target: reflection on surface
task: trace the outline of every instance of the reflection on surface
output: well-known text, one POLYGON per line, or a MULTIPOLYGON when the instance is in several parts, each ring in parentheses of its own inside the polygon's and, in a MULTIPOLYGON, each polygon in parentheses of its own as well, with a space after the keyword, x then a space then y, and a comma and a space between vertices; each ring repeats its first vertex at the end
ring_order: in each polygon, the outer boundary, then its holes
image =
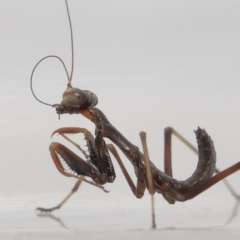
MULTIPOLYGON (((62 228, 69 229, 73 229, 72 227, 68 228, 65 223, 70 226, 74 226, 75 222, 74 219, 76 219, 76 229, 87 229, 90 227, 96 229, 106 228, 115 229, 150 229, 151 218, 150 209, 150 201, 148 196, 141 199, 137 199, 133 196, 116 196, 103 194, 99 199, 93 195, 89 200, 81 199, 81 203, 74 204, 70 201, 58 212, 61 218, 56 216, 56 211, 51 213, 38 211, 35 211, 36 215, 42 218, 47 218, 59 223, 62 228)), ((182 203, 179 202, 174 205, 165 204, 159 204, 159 201, 155 201, 156 209, 158 229, 204 229, 209 229, 218 227, 225 227, 229 225, 234 226, 240 226, 240 220, 238 214, 238 209, 240 202, 240 197, 235 190, 228 187, 224 191, 221 185, 216 185, 223 191, 219 191, 217 188, 213 188, 218 194, 214 195, 210 194, 203 194, 197 197, 193 200, 182 203)), ((58 197, 54 196, 51 200, 55 202, 58 197)), ((155 196, 161 199, 161 195, 154 194, 155 196)), ((50 197, 44 197, 45 201, 50 197)), ((74 201, 77 198, 70 198, 74 201)), ((75 193, 73 196, 77 197, 75 193)))
MULTIPOLYGON (((235 204, 233 204, 233 208, 231 212, 232 212, 229 218, 226 222, 225 224, 217 226, 210 226, 200 227, 194 227, 194 229, 198 228, 203 229, 209 229, 222 227, 231 224, 238 215, 238 208, 240 204, 240 200, 239 196, 236 200, 235 204)), ((59 223, 62 228, 69 229, 66 225, 59 217, 55 216, 55 214, 47 212, 41 212, 37 211, 36 214, 39 217, 43 217, 48 218, 59 223)), ((163 228, 161 227, 157 229, 166 230, 184 229, 191 229, 187 226, 179 228, 175 227, 167 227, 163 228)), ((149 223, 149 230, 150 228, 150 221, 149 223)), ((149 201, 149 205, 150 207, 150 203, 149 201)), ((150 216, 150 212, 149 210, 149 214, 150 216)), ((131 225, 131 223, 128 224, 131 225)), ((126 221, 128 221, 127 219, 126 221)))
POLYGON ((54 214, 47 212, 38 212, 40 211, 36 212, 36 215, 39 217, 46 217, 55 221, 59 223, 61 227, 66 228, 64 229, 68 229, 68 228, 65 224, 60 218, 55 216, 54 214))
POLYGON ((238 213, 239 201, 234 201, 231 195, 214 196, 214 194, 206 194, 194 200, 184 203, 180 203, 173 206, 166 204, 164 200, 158 195, 156 195, 156 217, 158 228, 156 231, 150 231, 151 224, 150 201, 148 194, 140 200, 130 196, 117 196, 103 194, 101 198, 81 198, 79 193, 72 198, 70 202, 59 211, 53 214, 45 214, 36 216, 34 210, 39 204, 50 205, 56 203, 61 196, 57 195, 47 196, 31 196, 6 198, 2 197, 0 203, 0 238, 17 239, 51 239, 55 238, 62 239, 67 238, 76 239, 87 236, 87 239, 93 239, 97 237, 104 238, 110 234, 123 237, 130 236, 133 240, 137 236, 141 239, 149 239, 149 235, 154 239, 159 239, 159 234, 163 235, 178 237, 178 239, 184 239, 183 232, 191 236, 196 235, 195 239, 199 239, 205 235, 210 234, 214 237, 220 239, 224 236, 230 239, 236 239, 235 236, 240 234, 240 218, 238 213))

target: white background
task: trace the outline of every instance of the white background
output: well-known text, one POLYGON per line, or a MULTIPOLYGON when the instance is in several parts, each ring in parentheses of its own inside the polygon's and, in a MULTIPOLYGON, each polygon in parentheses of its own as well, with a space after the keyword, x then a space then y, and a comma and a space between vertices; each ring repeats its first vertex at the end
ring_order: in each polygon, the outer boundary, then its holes
MULTIPOLYGON (((139 132, 143 130, 147 132, 149 150, 151 159, 159 168, 163 170, 163 128, 171 126, 196 145, 194 130, 199 126, 206 129, 214 141, 217 153, 217 168, 224 169, 240 160, 239 94, 240 62, 240 2, 231 0, 183 1, 123 0, 119 1, 105 0, 98 1, 88 0, 76 1, 70 0, 69 4, 74 32, 75 66, 73 77, 73 86, 92 91, 99 97, 98 107, 102 110, 116 128, 133 143, 141 147, 139 132)), ((64 177, 56 169, 51 159, 48 148, 51 142, 50 136, 55 129, 68 126, 84 127, 94 132, 94 125, 80 115, 64 115, 59 119, 53 108, 41 104, 34 99, 30 90, 30 77, 32 69, 39 59, 47 55, 58 55, 64 60, 69 70, 71 66, 71 53, 69 28, 64 1, 51 0, 33 1, 0 1, 0 121, 1 125, 0 140, 0 195, 2 200, 14 199, 15 204, 18 198, 31 197, 33 206, 42 205, 41 198, 49 206, 48 199, 55 196, 66 196, 76 180, 64 177)), ((52 104, 61 102, 63 92, 66 88, 67 80, 62 67, 54 58, 41 63, 34 76, 33 85, 36 95, 43 101, 52 104)), ((130 201, 139 201, 133 196, 114 159, 113 160, 117 173, 117 178, 113 184, 105 186, 111 191, 107 197, 99 190, 85 184, 74 199, 80 203, 82 198, 90 204, 92 199, 108 204, 116 197, 129 197, 130 201)), ((190 150, 176 140, 173 144, 174 177, 181 180, 190 176, 195 169, 197 158, 190 150)), ((219 208, 223 210, 228 199, 234 207, 234 202, 222 183, 192 200, 193 204, 210 199, 207 215, 215 203, 222 204, 219 208), (228 198, 224 204, 220 202, 224 197, 228 198)), ((228 178, 236 191, 240 193, 239 182, 239 172, 228 178)), ((134 179, 133 168, 123 156, 126 166, 134 179)), ((156 203, 159 207, 167 205, 158 195, 156 203)), ((55 136, 53 141, 63 141, 59 137, 55 136)), ((187 208, 191 202, 182 205, 187 208)), ((219 224, 213 221, 212 225, 219 224)))

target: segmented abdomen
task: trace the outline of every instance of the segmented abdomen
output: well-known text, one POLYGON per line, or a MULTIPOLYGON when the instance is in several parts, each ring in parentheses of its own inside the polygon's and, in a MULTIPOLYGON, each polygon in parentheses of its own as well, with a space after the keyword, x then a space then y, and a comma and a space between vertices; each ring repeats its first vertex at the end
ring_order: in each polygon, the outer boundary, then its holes
POLYGON ((184 181, 184 185, 190 187, 196 183, 198 182, 205 181, 211 177, 214 174, 216 162, 216 154, 213 142, 211 138, 204 129, 202 129, 198 127, 199 128, 195 131, 198 144, 199 155, 199 159, 196 170, 194 172, 191 177, 190 177, 184 181))

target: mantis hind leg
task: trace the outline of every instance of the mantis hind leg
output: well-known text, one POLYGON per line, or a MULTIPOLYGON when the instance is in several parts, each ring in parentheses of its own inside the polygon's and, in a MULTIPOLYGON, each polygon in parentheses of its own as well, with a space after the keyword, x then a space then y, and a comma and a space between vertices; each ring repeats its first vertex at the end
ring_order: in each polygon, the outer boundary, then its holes
MULTIPOLYGON (((184 201, 191 199, 195 197, 206 190, 225 178, 239 170, 240 170, 240 162, 239 162, 234 165, 220 172, 214 176, 205 181, 198 184, 195 185, 197 186, 192 187, 189 189, 184 189, 180 190, 181 193, 184 197, 184 201)), ((239 197, 238 198, 239 200, 239 197)))
MULTIPOLYGON (((174 135, 176 137, 187 146, 191 150, 195 153, 198 154, 198 151, 196 147, 194 146, 186 139, 174 129, 170 127, 168 127, 164 129, 164 169, 165 173, 172 177, 173 177, 172 166, 172 135, 174 135)), ((227 188, 234 197, 238 199, 240 197, 231 186, 226 179, 223 179, 223 181, 227 188)), ((221 173, 220 172, 220 171, 216 166, 215 170, 215 174, 221 173)))

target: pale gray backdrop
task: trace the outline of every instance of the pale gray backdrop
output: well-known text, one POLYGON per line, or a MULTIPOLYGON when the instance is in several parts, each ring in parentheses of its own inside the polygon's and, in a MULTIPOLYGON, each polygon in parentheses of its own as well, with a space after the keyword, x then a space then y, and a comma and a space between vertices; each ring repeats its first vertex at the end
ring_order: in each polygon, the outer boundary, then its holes
MULTIPOLYGON (((73 86, 93 91, 99 98, 98 106, 116 127, 121 132, 133 143, 141 147, 139 133, 142 129, 147 132, 150 159, 161 169, 163 168, 163 129, 168 126, 172 126, 196 145, 194 130, 199 126, 205 128, 214 140, 218 160, 217 165, 220 169, 224 169, 240 160, 239 90, 240 68, 240 2, 236 0, 179 1, 147 0, 123 0, 119 1, 105 0, 98 1, 88 0, 76 1, 70 0, 69 4, 74 32, 75 66, 73 77, 73 86)), ((51 133, 57 128, 67 126, 85 127, 94 132, 94 126, 82 116, 65 115, 59 120, 54 109, 41 104, 34 99, 30 91, 30 75, 34 66, 40 58, 52 54, 61 56, 70 70, 71 60, 69 27, 64 1, 55 0, 27 1, 0 1, 0 124, 0 196, 4 199, 31 196, 35 204, 42 204, 37 199, 41 196, 45 196, 45 200, 54 195, 64 196, 71 188, 76 180, 66 178, 59 173, 52 162, 48 149, 51 133)), ((62 67, 56 59, 49 59, 42 63, 36 71, 33 84, 37 97, 51 104, 60 102, 67 83, 66 77, 62 67)), ((173 142, 174 177, 182 180, 190 176, 196 167, 197 157, 178 141, 173 142)), ((105 187, 111 191, 111 196, 131 196, 135 200, 114 159, 117 175, 115 183, 105 187)), ((91 203, 92 198, 102 201, 102 192, 85 184, 76 198, 80 203, 82 198, 91 203)), ((208 197, 221 203, 221 196, 229 194, 222 183, 198 198, 208 197)), ((228 179, 235 189, 240 193, 239 180, 240 172, 228 179)), ((134 179, 133 169, 124 156, 122 157, 134 179)), ((159 206, 167 204, 159 196, 156 201, 159 206)), ((55 135, 54 140, 66 143, 55 135)), ((80 136, 80 143, 84 144, 80 136)))

